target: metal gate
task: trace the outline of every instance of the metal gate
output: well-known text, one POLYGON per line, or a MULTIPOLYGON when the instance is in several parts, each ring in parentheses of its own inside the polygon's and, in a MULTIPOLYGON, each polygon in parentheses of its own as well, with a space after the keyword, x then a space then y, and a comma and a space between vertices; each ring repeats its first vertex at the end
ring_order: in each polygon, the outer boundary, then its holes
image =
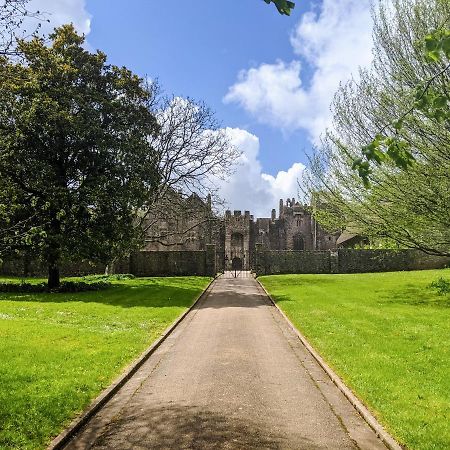
POLYGON ((248 270, 225 270, 222 275, 222 277, 227 278, 253 278, 256 276, 255 275, 252 271, 248 270))
POLYGON ((249 256, 249 252, 243 251, 245 250, 241 250, 237 252, 230 252, 230 255, 223 254, 223 277, 230 278, 247 278, 254 277, 254 274, 251 269, 251 262, 249 256))

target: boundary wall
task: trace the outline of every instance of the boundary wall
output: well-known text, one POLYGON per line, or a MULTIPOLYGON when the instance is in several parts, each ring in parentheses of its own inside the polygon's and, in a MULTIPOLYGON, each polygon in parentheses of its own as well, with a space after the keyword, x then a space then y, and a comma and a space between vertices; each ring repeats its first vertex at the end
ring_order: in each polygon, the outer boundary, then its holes
MULTIPOLYGON (((187 275, 216 276, 216 254, 214 245, 207 245, 205 251, 141 251, 132 254, 128 257, 118 261, 114 265, 114 273, 129 273, 139 277, 152 276, 182 276, 187 275)), ((47 266, 42 262, 25 258, 18 258, 11 260, 7 260, 0 264, 0 275, 6 276, 29 277, 47 277, 47 266)), ((100 274, 105 273, 106 264, 83 262, 62 262, 60 269, 61 276, 80 276, 100 274)))
MULTIPOLYGON (((265 250, 257 243, 254 257, 253 270, 258 275, 283 274, 359 273, 437 269, 450 266, 450 258, 429 255, 417 250, 368 250, 340 249, 336 251, 283 251, 265 250)), ((187 275, 214 276, 223 269, 223 255, 216 251, 215 245, 207 245, 206 250, 198 251, 141 251, 114 263, 114 273, 129 273, 139 277, 152 276, 182 276, 187 275)), ((24 258, 17 258, 0 264, 0 275, 23 277, 47 277, 47 267, 41 262, 24 258)), ((105 273, 106 265, 83 261, 81 262, 62 262, 60 270, 62 276, 81 276, 105 273)))
POLYGON ((436 269, 444 268, 450 265, 450 258, 425 254, 418 250, 407 249, 403 250, 388 250, 340 249, 336 251, 282 251, 264 250, 257 245, 254 271, 259 275, 282 274, 344 273, 355 273, 401 271, 436 269))

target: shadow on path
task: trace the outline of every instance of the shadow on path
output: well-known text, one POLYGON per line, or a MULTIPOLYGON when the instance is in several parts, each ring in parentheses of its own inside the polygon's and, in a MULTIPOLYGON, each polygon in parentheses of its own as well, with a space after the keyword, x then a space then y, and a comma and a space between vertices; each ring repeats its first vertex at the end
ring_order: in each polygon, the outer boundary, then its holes
MULTIPOLYGON (((138 413, 121 418, 110 424, 108 430, 95 442, 93 449, 109 449, 113 448, 128 449, 242 449, 277 449, 286 448, 286 443, 282 436, 267 436, 267 431, 256 425, 249 417, 245 420, 224 416, 212 411, 190 406, 172 406, 168 405, 146 410, 145 415, 138 413)), ((314 450, 321 449, 308 440, 298 442, 296 448, 314 450)))

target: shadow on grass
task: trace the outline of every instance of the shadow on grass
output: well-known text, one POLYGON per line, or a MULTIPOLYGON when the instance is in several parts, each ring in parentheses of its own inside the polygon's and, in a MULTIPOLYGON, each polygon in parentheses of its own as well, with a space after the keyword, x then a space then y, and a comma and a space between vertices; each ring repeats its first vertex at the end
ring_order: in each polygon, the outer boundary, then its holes
POLYGON ((61 304, 74 302, 91 303, 97 303, 125 308, 140 307, 150 307, 154 308, 169 307, 186 307, 192 304, 193 300, 202 292, 202 289, 191 286, 186 287, 180 286, 167 286, 148 283, 143 285, 130 285, 117 283, 104 290, 72 293, 0 293, 0 305, 2 300, 44 303, 56 303, 61 304))
POLYGON ((431 288, 422 286, 418 287, 411 284, 405 287, 404 289, 394 290, 390 292, 384 292, 380 297, 379 303, 388 304, 395 304, 415 306, 426 306, 442 308, 446 308, 450 307, 450 295, 437 295, 431 288))
MULTIPOLYGON (((340 281, 342 281, 342 277, 338 277, 328 274, 299 274, 291 275, 277 274, 275 275, 263 276, 267 278, 267 285, 273 287, 299 286, 326 285, 335 284, 340 281)), ((264 285, 264 278, 261 277, 263 282, 264 285)))

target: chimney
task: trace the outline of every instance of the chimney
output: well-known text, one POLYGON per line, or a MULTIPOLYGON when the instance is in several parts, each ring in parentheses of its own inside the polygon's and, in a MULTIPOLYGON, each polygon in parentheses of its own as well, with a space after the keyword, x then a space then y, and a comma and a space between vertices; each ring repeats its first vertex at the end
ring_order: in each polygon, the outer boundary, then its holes
POLYGON ((276 210, 274 209, 272 209, 271 214, 271 218, 272 222, 274 222, 276 218, 276 210))

